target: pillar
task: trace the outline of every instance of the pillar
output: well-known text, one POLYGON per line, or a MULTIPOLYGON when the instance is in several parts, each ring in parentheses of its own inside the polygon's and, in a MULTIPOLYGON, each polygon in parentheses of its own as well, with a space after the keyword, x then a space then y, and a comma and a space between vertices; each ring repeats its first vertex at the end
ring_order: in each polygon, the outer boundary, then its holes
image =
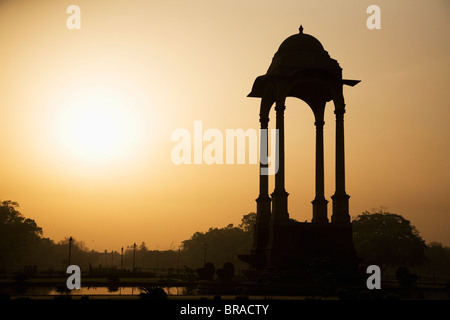
POLYGON ((253 246, 250 253, 255 257, 252 263, 253 267, 260 268, 264 265, 265 259, 265 252, 269 239, 270 211, 271 213, 271 199, 268 192, 268 177, 267 170, 268 166, 267 162, 268 152, 268 126, 269 118, 261 113, 260 116, 260 156, 259 179, 259 195, 256 200, 257 204, 257 208, 256 223, 254 233, 253 246), (267 134, 267 139, 264 140, 262 137, 264 129, 267 134), (264 159, 267 161, 260 161, 264 159))
POLYGON ((268 125, 269 119, 268 117, 260 116, 260 137, 265 129, 267 139, 260 139, 260 157, 259 180, 259 195, 256 200, 257 204, 257 222, 269 222, 271 199, 268 192, 269 185, 268 175, 263 172, 267 172, 268 166, 267 161, 260 161, 263 159, 267 160, 268 156, 268 125))
POLYGON ((344 120, 345 106, 342 102, 342 105, 336 107, 335 113, 336 117, 336 151, 335 168, 335 193, 332 197, 333 203, 333 213, 331 219, 333 223, 350 223, 349 206, 349 200, 350 196, 346 194, 345 185, 345 163, 344 140, 344 120))
POLYGON ((323 129, 324 125, 323 116, 325 104, 324 103, 322 107, 317 108, 316 119, 315 123, 316 131, 316 155, 315 188, 315 198, 312 202, 313 208, 313 216, 312 223, 328 223, 327 212, 327 206, 328 202, 325 198, 324 193, 324 156, 323 133, 323 129))
POLYGON ((287 200, 288 194, 285 189, 285 159, 284 136, 284 111, 285 109, 284 100, 280 100, 276 102, 275 110, 276 112, 276 128, 278 131, 278 143, 276 149, 277 154, 276 157, 276 161, 278 161, 278 170, 275 174, 275 185, 274 192, 271 194, 272 198, 272 217, 273 221, 288 221, 289 218, 287 200))

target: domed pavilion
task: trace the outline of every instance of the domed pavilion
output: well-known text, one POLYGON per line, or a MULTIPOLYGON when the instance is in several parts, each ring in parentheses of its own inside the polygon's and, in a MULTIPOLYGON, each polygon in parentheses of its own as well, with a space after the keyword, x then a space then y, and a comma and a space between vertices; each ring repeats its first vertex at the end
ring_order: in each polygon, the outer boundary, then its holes
MULTIPOLYGON (((345 181, 344 122, 345 105, 343 91, 343 85, 355 86, 360 80, 347 80, 342 78, 342 69, 336 60, 332 59, 319 40, 309 34, 305 34, 301 25, 298 33, 293 35, 282 42, 274 56, 266 74, 257 77, 248 97, 260 98, 260 128, 267 131, 269 122, 269 113, 273 105, 276 113, 276 127, 278 134, 275 185, 273 192, 269 194, 268 177, 269 173, 267 161, 260 161, 259 180, 259 195, 257 199, 257 217, 254 232, 254 242, 250 255, 240 255, 241 259, 249 263, 254 275, 268 270, 282 277, 307 281, 312 262, 324 260, 330 261, 335 277, 345 282, 355 271, 360 260, 355 253, 352 237, 352 228, 349 212, 349 196, 346 192, 345 181), (285 161, 284 120, 285 102, 287 97, 294 97, 302 100, 308 104, 314 114, 316 131, 315 170, 315 197, 312 201, 312 222, 297 222, 289 219, 288 202, 289 193, 285 190, 285 161), (324 114, 326 103, 332 101, 336 118, 335 173, 335 191, 332 197, 332 210, 331 219, 328 218, 328 202, 324 193, 324 153, 323 138, 324 114)), ((260 159, 268 159, 267 139, 261 139, 260 159)))

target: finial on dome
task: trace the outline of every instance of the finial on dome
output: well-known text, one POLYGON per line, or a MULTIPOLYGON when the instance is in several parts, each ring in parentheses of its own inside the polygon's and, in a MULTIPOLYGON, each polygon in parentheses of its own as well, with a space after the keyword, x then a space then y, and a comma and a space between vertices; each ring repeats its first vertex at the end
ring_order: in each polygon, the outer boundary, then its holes
POLYGON ((303 35, 303 26, 301 25, 299 29, 301 35, 302 33, 303 35))

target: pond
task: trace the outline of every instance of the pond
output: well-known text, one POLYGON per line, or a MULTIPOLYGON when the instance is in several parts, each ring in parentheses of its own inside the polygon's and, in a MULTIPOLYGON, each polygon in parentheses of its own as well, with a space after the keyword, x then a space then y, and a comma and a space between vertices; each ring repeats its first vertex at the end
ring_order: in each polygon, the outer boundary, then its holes
MULTIPOLYGON (((71 290, 70 294, 73 295, 136 295, 138 296, 141 292, 140 287, 120 287, 116 288, 106 287, 81 287, 81 289, 77 289, 71 290)), ((163 288, 167 295, 185 295, 190 292, 189 288, 185 287, 163 287, 163 288)), ((56 288, 52 288, 48 295, 56 295, 60 294, 56 288)))
MULTIPOLYGON (((81 287, 81 289, 76 289, 69 291, 69 290, 61 292, 60 288, 54 287, 35 287, 29 286, 23 288, 20 290, 9 288, 1 288, 0 293, 12 296, 57 296, 63 294, 85 296, 96 296, 94 295, 102 296, 106 295, 137 296, 142 292, 140 287, 106 287, 102 286, 92 287, 81 287)), ((188 287, 162 287, 168 296, 174 296, 191 295, 195 294, 195 289, 188 287)))

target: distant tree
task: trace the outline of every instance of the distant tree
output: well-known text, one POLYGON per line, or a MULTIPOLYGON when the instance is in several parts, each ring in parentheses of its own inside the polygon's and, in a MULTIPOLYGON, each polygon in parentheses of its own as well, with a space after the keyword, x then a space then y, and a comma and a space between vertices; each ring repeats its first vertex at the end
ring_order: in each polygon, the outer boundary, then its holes
POLYGON ((247 232, 253 232, 254 226, 256 222, 256 213, 252 212, 251 213, 244 215, 239 226, 241 229, 247 232))
MULTIPOLYGON (((93 263, 99 261, 100 259, 94 255, 92 251, 87 248, 84 241, 78 240, 72 237, 71 258, 71 263, 79 265, 81 267, 86 267, 89 263, 93 263)), ((64 239, 53 245, 54 247, 54 258, 57 258, 59 262, 64 264, 68 262, 69 242, 70 237, 64 237, 64 239)), ((105 262, 103 259, 101 261, 105 262)))
POLYGON ((42 235, 42 229, 38 226, 34 220, 23 217, 21 213, 16 209, 20 206, 18 203, 9 200, 0 202, 0 266, 3 267, 16 265, 20 265, 37 246, 42 235))
POLYGON ((197 232, 189 239, 182 242, 182 248, 185 259, 191 267, 198 267, 203 266, 205 253, 206 249, 206 262, 211 262, 218 267, 228 262, 232 263, 236 266, 247 266, 237 258, 238 253, 245 253, 249 251, 252 243, 252 234, 253 226, 256 220, 256 213, 250 213, 243 216, 239 227, 234 227, 233 223, 223 228, 211 228, 206 232, 197 232))
POLYGON ((145 242, 142 242, 139 246, 139 251, 143 252, 141 253, 145 253, 149 250, 148 249, 146 245, 145 242))
POLYGON ((447 278, 450 277, 450 247, 445 246, 441 243, 436 242, 432 242, 427 245, 426 254, 428 261, 425 265, 417 269, 418 272, 428 274, 428 275, 443 276, 447 278))
POLYGON ((416 266, 424 264, 427 260, 425 254, 426 244, 415 227, 411 225, 410 221, 397 214, 386 212, 381 209, 377 212, 364 212, 353 220, 353 236, 355 248, 359 256, 365 258, 366 263, 371 263, 379 265, 380 267, 393 266, 416 266))
POLYGON ((430 244, 429 242, 426 252, 427 256, 430 262, 430 264, 438 264, 442 266, 445 266, 445 268, 449 273, 450 271, 450 247, 445 246, 441 243, 435 242, 431 242, 430 244))

